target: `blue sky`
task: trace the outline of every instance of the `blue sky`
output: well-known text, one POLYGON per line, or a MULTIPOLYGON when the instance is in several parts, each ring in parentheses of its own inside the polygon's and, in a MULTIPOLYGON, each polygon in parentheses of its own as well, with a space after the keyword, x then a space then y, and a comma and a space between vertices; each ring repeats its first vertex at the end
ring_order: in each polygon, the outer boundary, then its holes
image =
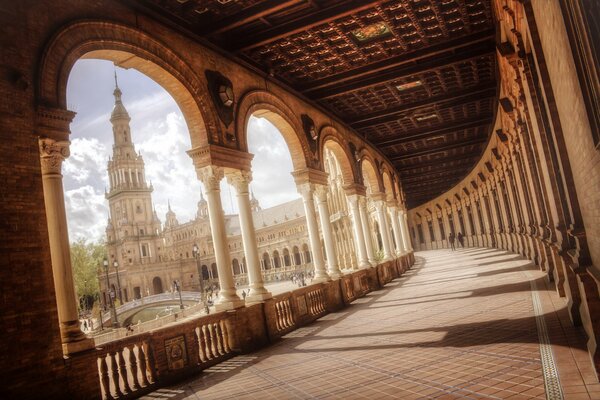
MULTIPOLYGON (((68 108, 77 114, 71 126, 71 155, 63 165, 64 186, 70 241, 82 238, 96 241, 103 238, 108 214, 108 204, 104 197, 105 189, 108 185, 106 166, 113 145, 112 128, 109 119, 114 103, 114 67, 112 62, 86 59, 77 61, 68 80, 67 95, 68 108)), ((159 217, 163 222, 169 200, 180 222, 186 222, 194 217, 202 186, 198 180, 190 158, 185 152, 190 149, 190 140, 185 121, 174 99, 151 79, 136 71, 117 68, 118 82, 123 94, 123 102, 131 117, 132 139, 144 158, 147 178, 154 186, 153 201, 159 217)), ((273 206, 299 197, 291 176, 292 166, 289 150, 277 129, 266 120, 252 117, 248 128, 249 151, 255 155, 252 166, 254 179, 251 187, 263 208, 273 206)), ((223 179, 221 186, 221 199, 226 213, 237 213, 235 191, 223 179)))

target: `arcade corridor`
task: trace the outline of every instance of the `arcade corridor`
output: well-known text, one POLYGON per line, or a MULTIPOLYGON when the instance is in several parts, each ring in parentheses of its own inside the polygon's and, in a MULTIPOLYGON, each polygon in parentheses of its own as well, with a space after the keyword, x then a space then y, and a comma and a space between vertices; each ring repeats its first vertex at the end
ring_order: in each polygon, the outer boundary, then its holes
POLYGON ((347 309, 325 316, 315 323, 290 333, 279 342, 258 352, 234 358, 207 370, 199 376, 184 383, 154 392, 145 398, 257 399, 262 398, 285 399, 325 398, 329 399, 442 398, 544 398, 547 390, 549 399, 600 399, 600 386, 595 381, 582 333, 571 327, 561 298, 544 282, 543 273, 518 256, 502 251, 480 248, 454 251, 441 250, 416 253, 416 265, 399 279, 355 302, 347 309), (551 343, 551 352, 540 353, 540 342, 546 334, 551 343), (552 373, 557 366, 559 377, 552 373))

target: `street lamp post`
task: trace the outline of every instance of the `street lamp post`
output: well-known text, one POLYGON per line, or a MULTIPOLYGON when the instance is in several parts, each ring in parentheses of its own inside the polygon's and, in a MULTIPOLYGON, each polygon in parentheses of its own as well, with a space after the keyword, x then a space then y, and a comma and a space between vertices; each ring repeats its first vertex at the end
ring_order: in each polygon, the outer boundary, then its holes
POLYGON ((199 248, 197 244, 195 244, 194 243, 192 252, 196 262, 199 277, 200 287, 200 296, 202 302, 204 299, 204 279, 201 267, 200 252, 199 248))
POLYGON ((115 328, 119 328, 119 322, 118 322, 116 310, 114 304, 114 300, 115 294, 113 290, 110 287, 108 271, 108 266, 109 264, 107 259, 105 258, 103 262, 104 270, 105 270, 107 290, 109 294, 111 313, 112 326, 115 328))
POLYGON ((114 268, 115 268, 117 280, 117 283, 118 295, 121 306, 123 304, 122 295, 118 270, 119 265, 118 261, 115 260, 113 263, 114 268))
POLYGON ((173 283, 175 290, 177 290, 179 295, 180 305, 180 309, 183 310, 184 308, 183 301, 182 303, 182 298, 181 289, 177 281, 175 280, 174 279, 173 283))

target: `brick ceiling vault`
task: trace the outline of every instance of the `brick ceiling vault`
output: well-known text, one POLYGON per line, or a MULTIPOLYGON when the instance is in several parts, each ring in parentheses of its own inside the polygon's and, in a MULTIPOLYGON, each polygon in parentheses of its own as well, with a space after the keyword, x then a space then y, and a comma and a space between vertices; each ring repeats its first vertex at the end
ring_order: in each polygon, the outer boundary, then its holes
POLYGON ((399 171, 409 209, 438 196, 459 182, 476 164, 491 133, 497 102, 496 47, 494 18, 490 0, 405 0, 383 1, 353 0, 130 0, 137 8, 204 39, 241 60, 271 75, 335 115, 385 154, 399 171))

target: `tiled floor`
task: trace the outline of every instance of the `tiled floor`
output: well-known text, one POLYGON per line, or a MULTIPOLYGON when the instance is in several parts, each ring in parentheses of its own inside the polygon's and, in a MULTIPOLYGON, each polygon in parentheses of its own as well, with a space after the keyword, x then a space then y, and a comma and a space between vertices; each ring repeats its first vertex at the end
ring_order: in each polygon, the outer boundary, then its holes
POLYGON ((357 301, 343 311, 325 316, 312 325, 294 331, 275 344, 256 353, 237 357, 210 369, 190 381, 149 394, 146 398, 201 399, 424 399, 486 398, 515 399, 545 398, 544 378, 530 283, 535 279, 539 301, 552 345, 552 352, 559 371, 564 399, 600 399, 600 387, 593 374, 581 331, 569 326, 564 301, 544 282, 543 273, 533 268, 529 262, 509 253, 488 249, 465 249, 454 252, 441 250, 416 253, 417 264, 401 278, 357 301))

